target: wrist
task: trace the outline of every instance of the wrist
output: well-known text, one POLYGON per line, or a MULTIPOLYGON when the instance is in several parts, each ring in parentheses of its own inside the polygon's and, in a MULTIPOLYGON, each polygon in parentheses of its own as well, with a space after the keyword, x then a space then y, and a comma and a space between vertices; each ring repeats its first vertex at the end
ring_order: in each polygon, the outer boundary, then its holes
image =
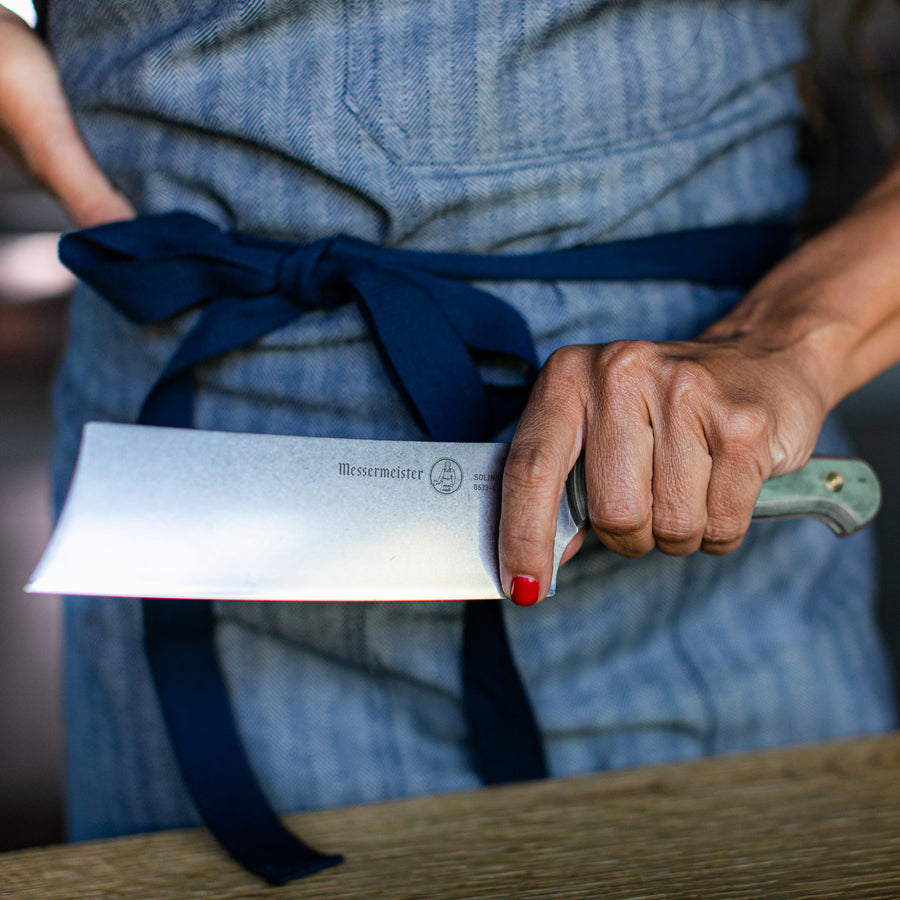
POLYGON ((796 378, 806 383, 815 395, 824 416, 857 386, 840 361, 846 357, 848 347, 856 340, 853 324, 836 318, 789 285, 777 287, 762 283, 727 316, 715 323, 700 335, 699 340, 732 345, 740 356, 749 360, 767 360, 781 368, 790 370, 796 378))
POLYGON ((755 286, 731 313, 705 331, 702 339, 734 342, 748 357, 778 355, 811 380, 827 411, 860 386, 900 359, 900 266, 897 262, 897 249, 900 245, 900 185, 894 177, 887 179, 838 224, 799 247, 755 286))

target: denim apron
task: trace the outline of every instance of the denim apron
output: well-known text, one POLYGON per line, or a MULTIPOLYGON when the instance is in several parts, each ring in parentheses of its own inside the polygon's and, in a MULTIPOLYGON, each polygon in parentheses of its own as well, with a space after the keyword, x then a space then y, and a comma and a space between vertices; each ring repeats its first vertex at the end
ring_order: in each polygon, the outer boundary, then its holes
MULTIPOLYGON (((803 52, 801 5, 793 2, 367 3, 216 2, 83 0, 48 5, 48 34, 82 131, 103 167, 143 214, 183 209, 244 232, 305 242, 343 232, 389 247, 475 253, 544 251, 680 229, 795 217, 806 188, 795 159, 798 110, 790 68, 803 52)), ((883 654, 873 625, 871 546, 867 535, 839 541, 816 522, 754 524, 740 550, 726 557, 621 559, 593 543, 561 571, 557 597, 533 609, 504 608, 507 629, 542 732, 550 771, 557 775, 885 729, 896 721, 883 654)), ((461 604, 240 604, 216 604, 218 649, 244 745, 262 786, 280 812, 475 786, 460 702, 461 604)), ((197 823, 197 815, 181 783, 142 654, 140 608, 132 600, 67 600, 65 677, 69 746, 69 825, 72 838, 88 838, 197 823)), ((195 421, 199 428, 354 437, 422 438, 421 430, 389 380, 359 309, 343 307, 310 316, 197 371, 195 421)), ((173 323, 134 327, 85 286, 73 301, 70 344, 58 382, 57 502, 69 480, 81 425, 87 419, 131 420, 196 315, 188 313, 173 323)), ((525 317, 542 360, 565 343, 690 337, 737 297, 688 284, 520 282, 483 285, 525 317)), ((819 452, 847 452, 842 437, 830 422, 823 431, 819 452)), ((516 375, 500 366, 488 376, 502 382, 516 375)))

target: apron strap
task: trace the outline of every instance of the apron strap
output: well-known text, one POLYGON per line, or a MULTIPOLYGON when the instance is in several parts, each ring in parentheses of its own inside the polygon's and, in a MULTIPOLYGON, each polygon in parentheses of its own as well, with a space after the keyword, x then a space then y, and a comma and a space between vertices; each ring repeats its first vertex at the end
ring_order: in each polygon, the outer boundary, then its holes
POLYGON ((542 739, 530 700, 513 658, 503 620, 500 600, 469 601, 465 606, 461 665, 462 671, 463 705, 475 767, 483 784, 495 784, 544 778, 548 775, 542 739))
MULTIPOLYGON (((144 401, 140 423, 191 428, 193 417, 193 366, 255 341, 312 311, 357 303, 399 392, 428 435, 435 440, 484 442, 514 420, 521 410, 539 365, 527 324, 513 307, 468 281, 672 280, 735 288, 747 288, 787 251, 791 231, 781 224, 744 225, 686 231, 546 253, 512 256, 486 256, 387 249, 346 236, 300 245, 223 232, 197 216, 175 213, 107 225, 63 237, 60 259, 126 317, 137 323, 161 322, 196 307, 200 315, 144 401), (483 384, 476 360, 496 354, 517 364, 523 375, 520 385, 504 388, 483 384)), ((338 864, 342 857, 316 852, 283 827, 258 784, 242 746, 215 649, 213 605, 203 601, 144 600, 145 645, 163 712, 186 784, 211 832, 238 862, 275 885, 338 864)), ((548 773, 539 728, 510 649, 499 600, 466 603, 462 655, 463 701, 474 765, 485 784, 540 778, 548 773)))
POLYGON ((146 650, 160 703, 184 779, 202 817, 219 843, 245 868, 276 886, 341 863, 342 856, 323 854, 309 846, 283 826, 261 790, 252 771, 239 736, 215 650, 213 604, 203 601, 144 599, 143 606, 146 650))

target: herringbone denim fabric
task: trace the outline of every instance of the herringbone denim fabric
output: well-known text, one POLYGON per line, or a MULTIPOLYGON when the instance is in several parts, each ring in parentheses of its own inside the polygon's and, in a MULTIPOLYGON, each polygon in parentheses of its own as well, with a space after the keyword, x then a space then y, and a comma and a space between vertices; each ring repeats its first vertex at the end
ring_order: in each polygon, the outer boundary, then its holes
MULTIPOLYGON (((796 160, 797 101, 791 68, 803 53, 802 4, 788 0, 486 0, 299 2, 295 0, 81 0, 49 4, 49 36, 82 130, 104 168, 143 213, 186 209, 244 231, 303 241, 343 232, 392 246, 468 252, 528 252, 690 227, 796 216, 806 184, 796 160)), ((562 571, 558 596, 534 609, 505 608, 513 647, 544 732, 551 770, 560 774, 883 729, 895 722, 885 663, 873 626, 870 545, 866 536, 838 542, 817 522, 754 524, 742 549, 726 558, 650 556, 626 561, 592 545, 562 571)), ((474 786, 460 706, 460 604, 232 604, 219 604, 219 641, 243 736, 262 782, 279 810, 289 810, 474 786)), ((141 653, 140 610, 132 601, 72 599, 67 608, 70 833, 82 839, 197 822, 178 776, 141 653)), ((385 371, 356 308, 315 314, 199 372, 197 426, 236 430, 386 438, 421 437, 385 371)), ((71 470, 80 426, 88 418, 129 421, 191 319, 138 330, 84 288, 73 303, 71 342, 58 386, 57 494, 61 496, 71 470)), ((541 358, 567 343, 688 337, 703 327, 711 305, 725 309, 735 298, 684 284, 489 284, 528 318, 541 358)), ((820 449, 842 450, 842 438, 828 425, 820 449)))

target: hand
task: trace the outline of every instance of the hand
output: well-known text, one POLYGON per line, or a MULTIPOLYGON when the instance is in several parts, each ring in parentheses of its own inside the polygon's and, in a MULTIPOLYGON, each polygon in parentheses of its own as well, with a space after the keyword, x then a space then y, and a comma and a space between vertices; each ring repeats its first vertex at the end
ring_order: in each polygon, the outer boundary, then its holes
POLYGON ((0 140, 38 181, 60 200, 78 226, 87 227, 134 216, 134 211, 126 199, 115 190, 98 166, 79 135, 61 85, 55 65, 44 44, 18 16, 0 8, 0 140))
MULTIPOLYGON (((516 432, 505 469, 499 543, 501 584, 517 601, 528 606, 544 597, 551 581, 556 512, 568 472, 584 448, 590 523, 605 546, 627 556, 639 556, 654 547, 671 554, 686 554, 698 549, 722 555, 738 547, 751 519, 753 505, 764 479, 798 469, 809 458, 825 415, 843 398, 900 359, 900 272, 896 249, 900 244, 900 150, 884 176, 838 223, 800 246, 768 274, 732 311, 693 341, 654 344, 634 341, 561 348, 543 367, 516 432)), ((562 561, 575 554, 583 535, 574 538, 562 561)))
MULTIPOLYGON (((600 540, 612 550, 631 558, 654 549, 682 556, 700 549, 717 555, 738 547, 751 520, 753 506, 764 479, 801 467, 811 455, 827 406, 808 370, 790 348, 753 347, 748 338, 731 340, 711 336, 693 341, 661 343, 625 341, 605 345, 565 347, 555 353, 542 369, 513 441, 504 476, 500 550, 502 584, 508 591, 515 576, 534 580, 521 586, 514 599, 534 602, 546 593, 551 579, 556 513, 568 472, 584 448, 590 523, 600 540)), ((582 534, 570 545, 564 559, 568 559, 581 544, 582 534)))

